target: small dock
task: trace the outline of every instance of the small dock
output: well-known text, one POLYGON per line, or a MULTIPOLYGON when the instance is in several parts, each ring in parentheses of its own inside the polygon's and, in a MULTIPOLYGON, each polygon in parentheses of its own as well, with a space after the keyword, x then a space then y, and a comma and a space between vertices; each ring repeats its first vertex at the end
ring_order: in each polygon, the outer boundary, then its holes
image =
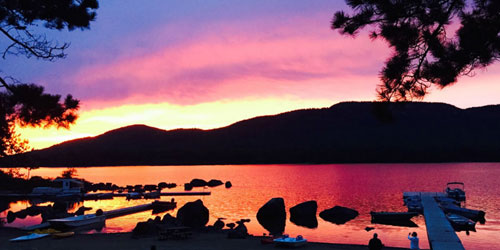
POLYGON ((435 200, 435 197, 443 197, 447 195, 439 192, 404 192, 403 197, 420 196, 423 207, 425 221, 426 225, 429 244, 432 250, 465 250, 460 240, 443 212, 435 200))

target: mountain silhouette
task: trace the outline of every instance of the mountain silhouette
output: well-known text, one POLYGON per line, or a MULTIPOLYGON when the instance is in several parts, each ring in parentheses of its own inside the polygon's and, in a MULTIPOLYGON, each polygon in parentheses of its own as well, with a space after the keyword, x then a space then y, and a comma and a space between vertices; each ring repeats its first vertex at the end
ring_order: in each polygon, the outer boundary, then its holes
POLYGON ((72 140, 44 149, 2 158, 0 160, 0 166, 102 166, 125 165, 179 165, 202 164, 255 164, 278 163, 385 163, 395 162, 404 163, 429 162, 489 162, 500 161, 500 105, 461 109, 448 104, 438 103, 407 102, 397 103, 363 102, 343 102, 329 108, 297 110, 276 115, 258 117, 238 122, 226 127, 208 130, 194 129, 179 129, 167 131, 143 125, 129 126, 110 131, 98 136, 72 140))

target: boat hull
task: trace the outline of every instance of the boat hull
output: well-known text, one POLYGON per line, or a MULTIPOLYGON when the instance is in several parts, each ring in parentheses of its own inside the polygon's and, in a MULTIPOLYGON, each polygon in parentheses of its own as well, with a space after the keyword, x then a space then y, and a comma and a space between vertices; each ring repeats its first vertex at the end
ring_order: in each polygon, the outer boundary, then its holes
POLYGON ((81 216, 71 217, 60 219, 53 219, 48 221, 50 225, 56 228, 72 228, 84 226, 92 224, 96 224, 104 222, 106 218, 104 215, 99 216, 93 215, 83 215, 81 216))

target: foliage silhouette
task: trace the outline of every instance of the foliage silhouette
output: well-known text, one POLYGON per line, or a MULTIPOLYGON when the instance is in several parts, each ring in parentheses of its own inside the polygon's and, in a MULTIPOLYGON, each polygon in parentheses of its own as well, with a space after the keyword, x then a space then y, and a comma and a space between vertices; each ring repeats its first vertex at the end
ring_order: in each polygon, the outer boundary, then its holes
MULTIPOLYGON (((96 14, 94 10, 98 8, 98 0, 46 0, 42 1, 28 0, 0 0, 0 33, 11 43, 3 50, 2 59, 6 59, 7 55, 23 55, 28 58, 33 57, 43 60, 52 61, 66 56, 65 51, 68 47, 68 43, 60 44, 47 39, 44 34, 36 34, 33 30, 39 30, 38 25, 43 24, 45 28, 60 30, 65 29, 72 30, 76 28, 88 29, 91 21, 95 19, 96 14)), ((0 157, 29 150, 28 141, 22 139, 15 130, 16 126, 24 126, 45 127, 54 126, 67 128, 77 120, 77 111, 79 107, 79 101, 68 95, 60 102, 61 96, 45 93, 43 87, 30 83, 23 83, 13 78, 0 75, 0 85, 3 89, 0 93, 0 157)))
POLYGON ((402 101, 414 98, 421 99, 426 95, 430 86, 434 85, 440 88, 448 86, 456 82, 458 77, 462 75, 470 75, 474 69, 485 67, 499 59, 500 53, 500 1, 494 0, 475 0, 471 1, 461 0, 416 0, 412 1, 400 0, 346 0, 347 4, 352 8, 354 13, 350 15, 342 11, 338 11, 334 15, 332 23, 332 29, 338 29, 342 34, 355 35, 362 29, 367 26, 373 27, 370 37, 374 39, 381 37, 386 40, 394 50, 393 55, 387 61, 385 66, 381 71, 381 83, 377 90, 380 99, 387 101, 395 100, 402 101), (450 38, 448 33, 457 20, 460 24, 455 35, 450 38))

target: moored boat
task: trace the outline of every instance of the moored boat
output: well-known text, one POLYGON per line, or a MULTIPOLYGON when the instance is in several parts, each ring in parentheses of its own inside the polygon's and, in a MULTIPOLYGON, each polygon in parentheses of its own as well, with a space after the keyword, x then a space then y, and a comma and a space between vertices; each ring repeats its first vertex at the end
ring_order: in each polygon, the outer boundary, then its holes
POLYGON ((461 201, 465 201, 466 199, 464 188, 464 183, 462 182, 448 182, 446 187, 445 192, 449 198, 456 199, 454 200, 461 201))
POLYGON ((441 209, 446 213, 450 213, 460 215, 465 217, 474 221, 477 221, 484 222, 485 218, 485 212, 481 210, 479 210, 469 209, 450 204, 440 204, 441 209))
POLYGON ((291 237, 287 237, 287 235, 286 235, 283 237, 274 239, 273 241, 275 242, 277 246, 281 246, 293 248, 301 247, 306 245, 307 241, 308 240, 304 239, 301 235, 299 235, 295 238, 291 237))
POLYGON ((142 194, 138 192, 130 192, 132 193, 128 193, 126 194, 126 198, 127 200, 134 199, 140 199, 142 198, 142 194))
POLYGON ((373 222, 374 221, 404 221, 409 220, 413 217, 418 215, 418 213, 416 212, 372 212, 374 211, 370 212, 370 214, 373 222))
POLYGON ((83 215, 79 216, 63 218, 59 219, 54 219, 48 220, 49 224, 54 227, 57 228, 71 228, 88 225, 91 224, 104 222, 106 218, 106 216, 102 215, 90 214, 86 214, 88 215, 83 215))
POLYGON ((475 228, 476 222, 470 219, 460 215, 451 213, 447 213, 449 214, 446 214, 446 217, 452 226, 456 231, 462 231, 466 230, 475 231, 475 228))

